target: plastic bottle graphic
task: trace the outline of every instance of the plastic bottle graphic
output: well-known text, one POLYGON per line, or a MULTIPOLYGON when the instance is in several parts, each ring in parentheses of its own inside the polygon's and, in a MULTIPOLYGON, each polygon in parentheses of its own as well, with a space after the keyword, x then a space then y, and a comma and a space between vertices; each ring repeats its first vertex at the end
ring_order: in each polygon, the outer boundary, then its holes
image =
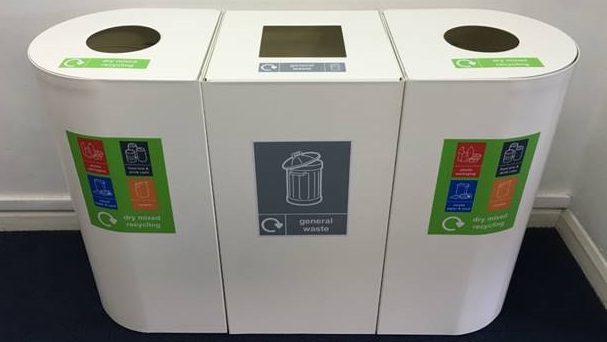
POLYGON ((81 143, 81 147, 83 151, 83 154, 86 159, 93 159, 94 155, 94 149, 91 143, 86 144, 85 142, 81 143))
POLYGON ((129 143, 126 150, 125 151, 126 162, 129 164, 136 164, 138 161, 137 145, 134 143, 129 143))
POLYGON ((136 196, 141 199, 145 199, 150 197, 150 190, 149 185, 147 181, 140 181, 142 182, 137 182, 134 184, 136 196))
POLYGON ((460 163, 466 163, 469 157, 469 154, 463 146, 459 148, 457 154, 457 161, 460 163))
POLYGON ((482 154, 481 153, 477 153, 473 146, 469 146, 467 149, 463 146, 462 146, 458 148, 457 157, 457 162, 460 164, 477 164, 480 160, 482 158, 482 154))
POLYGON ((287 191, 286 198, 286 202, 298 206, 309 206, 318 204, 323 201, 322 190, 322 178, 323 162, 319 153, 315 152, 308 152, 296 151, 291 154, 291 157, 283 162, 282 167, 286 172, 286 187, 287 191))

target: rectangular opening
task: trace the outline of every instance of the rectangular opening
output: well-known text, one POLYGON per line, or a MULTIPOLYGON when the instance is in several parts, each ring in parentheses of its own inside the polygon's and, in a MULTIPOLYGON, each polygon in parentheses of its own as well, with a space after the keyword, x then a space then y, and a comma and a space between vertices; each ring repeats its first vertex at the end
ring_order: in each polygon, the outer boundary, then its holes
POLYGON ((259 57, 342 57, 346 57, 346 54, 342 30, 341 26, 264 26, 263 30, 259 57))

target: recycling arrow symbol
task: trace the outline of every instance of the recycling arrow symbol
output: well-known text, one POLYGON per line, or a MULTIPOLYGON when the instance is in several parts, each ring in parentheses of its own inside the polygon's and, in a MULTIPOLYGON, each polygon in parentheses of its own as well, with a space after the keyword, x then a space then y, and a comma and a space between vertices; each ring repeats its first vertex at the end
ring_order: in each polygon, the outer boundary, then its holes
POLYGON ((260 64, 259 69, 263 72, 267 72, 278 71, 279 66, 275 63, 262 63, 264 64, 260 64))
POLYGON ((465 222, 460 218, 456 216, 452 216, 448 217, 443 220, 441 225, 444 230, 450 232, 457 231, 455 230, 465 226, 465 222), (452 220, 455 223, 451 223, 452 220))
POLYGON ((82 59, 78 58, 72 58, 64 60, 63 65, 64 67, 71 68, 75 68, 83 66, 85 63, 86 62, 82 59))
POLYGON ((454 61, 457 67, 462 68, 471 68, 476 67, 477 63, 477 61, 473 59, 456 59, 454 61))
POLYGON ((272 217, 271 217, 264 219, 261 223, 261 227, 265 232, 270 233, 275 233, 279 230, 284 227, 284 224, 277 219, 272 217))

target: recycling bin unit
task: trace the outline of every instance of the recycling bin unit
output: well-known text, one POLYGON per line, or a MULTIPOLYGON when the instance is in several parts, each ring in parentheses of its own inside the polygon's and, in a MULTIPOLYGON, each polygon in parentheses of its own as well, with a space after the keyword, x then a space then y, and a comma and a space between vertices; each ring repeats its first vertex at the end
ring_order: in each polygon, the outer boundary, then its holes
POLYGON ((378 11, 277 12, 226 11, 202 84, 225 292, 230 333, 375 333, 387 226, 404 85, 398 63, 378 11))
POLYGON ((132 9, 98 13, 63 22, 34 39, 28 50, 52 119, 68 184, 103 307, 116 322, 131 329, 148 332, 223 332, 242 333, 460 334, 483 328, 500 312, 554 132, 571 73, 578 56, 577 46, 568 36, 547 24, 517 15, 483 10, 293 11, 219 11, 191 9, 132 9))
POLYGON ((131 329, 149 332, 227 332, 226 325, 204 124, 198 78, 220 14, 215 10, 131 9, 97 13, 70 20, 55 26, 38 36, 29 47, 29 58, 36 68, 41 88, 56 131, 68 185, 80 222, 82 234, 102 303, 108 314, 117 322, 131 329))
POLYGON ((490 323, 500 312, 549 150, 571 73, 578 56, 577 46, 566 34, 544 23, 517 15, 483 10, 388 10, 384 12, 387 25, 407 77, 396 169, 378 325, 379 334, 461 334, 480 329, 490 323))

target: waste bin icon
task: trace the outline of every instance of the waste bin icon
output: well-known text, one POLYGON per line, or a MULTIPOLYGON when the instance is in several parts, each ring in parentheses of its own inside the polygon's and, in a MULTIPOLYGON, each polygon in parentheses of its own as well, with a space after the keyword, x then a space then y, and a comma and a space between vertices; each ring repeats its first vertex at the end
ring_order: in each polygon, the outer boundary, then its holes
POLYGON ((283 162, 282 167, 286 172, 286 201, 292 205, 301 206, 311 206, 321 203, 323 199, 322 194, 322 180, 323 162, 321 159, 321 154, 316 152, 307 152, 297 151, 292 153, 290 157, 283 162))

